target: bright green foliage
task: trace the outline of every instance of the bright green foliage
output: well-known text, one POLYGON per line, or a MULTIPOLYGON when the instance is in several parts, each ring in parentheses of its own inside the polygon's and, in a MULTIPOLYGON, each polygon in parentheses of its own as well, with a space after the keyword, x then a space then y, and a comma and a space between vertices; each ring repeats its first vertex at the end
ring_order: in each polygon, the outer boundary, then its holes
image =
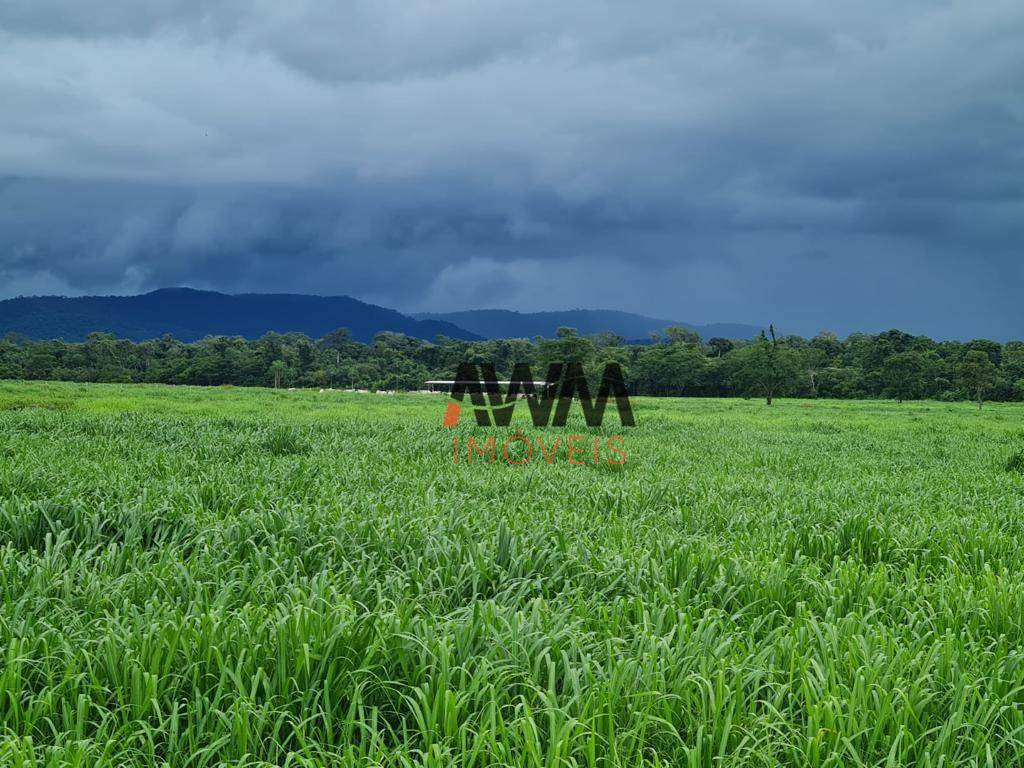
MULTIPOLYGON (((443 397, 0 382, 0 765, 27 766, 609 766, 1008 766, 1024 764, 1024 477, 1005 466, 1024 438, 1022 405, 996 404, 981 412, 966 404, 807 401, 635 400, 638 427, 624 431, 629 459, 625 466, 532 462, 522 467, 451 461, 452 431, 441 429, 443 397)), ((490 434, 464 419, 456 435, 490 434)), ((536 437, 523 408, 515 422, 536 437)), ((600 435, 618 433, 611 415, 600 435)), ((577 413, 571 432, 588 433, 577 413)))

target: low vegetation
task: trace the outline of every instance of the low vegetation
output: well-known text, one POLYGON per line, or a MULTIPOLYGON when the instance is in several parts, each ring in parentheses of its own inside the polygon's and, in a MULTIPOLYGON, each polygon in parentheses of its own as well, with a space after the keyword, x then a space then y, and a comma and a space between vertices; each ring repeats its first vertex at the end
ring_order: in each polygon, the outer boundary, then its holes
MULTIPOLYGON (((621 467, 534 462, 522 467, 451 461, 451 432, 441 429, 442 397, 0 382, 0 764, 20 766, 466 766, 942 766, 1021 765, 1024 753, 1024 477, 1006 470, 1007 456, 1021 449, 1023 406, 814 401, 635 400, 638 427, 624 433, 630 460, 621 467)), ((464 422, 457 435, 487 432, 464 422)))

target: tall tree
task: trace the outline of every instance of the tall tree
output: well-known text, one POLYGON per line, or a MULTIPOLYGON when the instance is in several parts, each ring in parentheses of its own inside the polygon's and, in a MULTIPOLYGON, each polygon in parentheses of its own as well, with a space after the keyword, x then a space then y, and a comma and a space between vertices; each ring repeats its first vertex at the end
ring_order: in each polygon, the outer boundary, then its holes
POLYGON ((888 392, 901 403, 906 399, 915 399, 921 397, 924 386, 924 373, 927 366, 922 354, 918 352, 900 352, 890 356, 885 360, 882 370, 882 378, 888 392))
POLYGON ((709 340, 708 345, 713 356, 719 358, 730 352, 735 348, 735 344, 731 340, 720 337, 714 337, 709 340))
POLYGON ((958 368, 958 374, 961 385, 971 394, 981 410, 985 394, 995 385, 997 368, 986 352, 975 349, 967 352, 958 368))
POLYGON ((697 346, 701 344, 701 339, 699 334, 692 330, 677 326, 670 326, 665 329, 665 336, 669 345, 693 345, 697 346))
POLYGON ((287 373, 288 367, 284 361, 280 360, 274 360, 269 367, 269 371, 273 379, 274 388, 280 388, 284 377, 287 373))
POLYGON ((780 345, 776 337, 774 326, 769 325, 770 338, 762 331, 757 340, 752 344, 735 353, 739 356, 738 365, 734 377, 739 386, 748 393, 756 393, 765 398, 767 406, 771 406, 776 397, 789 391, 794 384, 798 368, 795 352, 780 345))

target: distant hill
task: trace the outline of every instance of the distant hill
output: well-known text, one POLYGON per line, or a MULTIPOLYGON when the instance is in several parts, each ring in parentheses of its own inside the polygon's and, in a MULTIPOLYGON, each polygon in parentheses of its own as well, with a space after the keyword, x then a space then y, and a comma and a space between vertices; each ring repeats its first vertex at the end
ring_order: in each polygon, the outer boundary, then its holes
POLYGON ((182 341, 194 341, 210 335, 236 335, 255 340, 269 331, 303 333, 316 339, 337 328, 347 328, 356 341, 369 342, 377 332, 390 331, 429 340, 439 335, 476 341, 480 336, 444 321, 412 318, 396 311, 343 296, 326 297, 296 294, 245 294, 233 295, 182 288, 168 288, 141 295, 67 298, 50 296, 0 300, 0 334, 16 332, 35 339, 62 338, 67 341, 82 341, 90 332, 101 331, 137 341, 169 334, 182 341))
POLYGON ((462 339, 553 337, 560 326, 575 327, 582 335, 611 331, 631 341, 646 342, 652 334, 673 325, 693 329, 705 340, 717 336, 735 339, 753 338, 760 328, 738 324, 696 325, 613 310, 584 310, 526 313, 503 310, 479 310, 448 313, 422 313, 412 316, 344 296, 329 297, 298 294, 228 294, 184 288, 167 288, 136 296, 28 297, 0 300, 0 336, 13 331, 34 339, 62 338, 67 341, 80 341, 95 330, 138 341, 170 334, 181 341, 193 341, 212 335, 236 335, 254 340, 268 332, 300 332, 316 339, 337 328, 347 328, 356 341, 369 342, 380 331, 392 331, 431 341, 439 335, 462 339))
POLYGON ((760 328, 750 325, 721 323, 717 324, 697 325, 671 320, 654 318, 620 311, 574 309, 576 310, 527 313, 504 310, 475 310, 446 313, 419 313, 412 316, 422 320, 446 321, 486 338, 514 338, 553 337, 559 327, 574 327, 583 335, 609 331, 619 334, 628 340, 647 341, 651 332, 663 331, 667 326, 679 326, 695 331, 705 340, 715 337, 735 339, 751 339, 759 333, 760 328))

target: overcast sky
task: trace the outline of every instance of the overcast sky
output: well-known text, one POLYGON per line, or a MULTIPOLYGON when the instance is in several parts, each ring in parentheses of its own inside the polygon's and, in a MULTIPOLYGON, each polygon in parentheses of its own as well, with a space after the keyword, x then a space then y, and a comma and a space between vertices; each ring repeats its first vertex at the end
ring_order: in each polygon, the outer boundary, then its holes
POLYGON ((343 293, 404 310, 615 308, 693 322, 773 322, 784 332, 908 330, 946 337, 1024 338, 1024 3, 1014 0, 820 2, 816 0, 718 0, 709 3, 553 0, 3 0, 0 4, 0 295, 133 293, 176 284, 224 291, 343 293))

